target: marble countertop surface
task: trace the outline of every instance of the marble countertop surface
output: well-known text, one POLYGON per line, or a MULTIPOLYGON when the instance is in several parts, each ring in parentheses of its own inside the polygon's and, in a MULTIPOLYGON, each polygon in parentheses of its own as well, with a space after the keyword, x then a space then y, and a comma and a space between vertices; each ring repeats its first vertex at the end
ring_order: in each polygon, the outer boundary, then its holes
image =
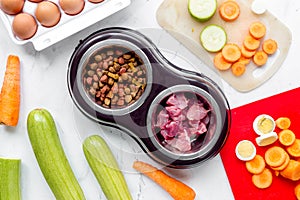
MULTIPOLYGON (((77 33, 42 51, 36 51, 30 44, 18 45, 12 42, 2 22, 0 22, 0 83, 2 83, 7 55, 12 54, 18 55, 21 60, 21 106, 19 123, 17 127, 10 127, 0 126, 0 157, 22 158, 21 180, 22 199, 26 200, 55 199, 42 175, 35 158, 27 135, 26 122, 28 113, 34 108, 46 108, 52 113, 58 126, 64 148, 75 173, 85 193, 87 200, 106 199, 88 166, 83 154, 81 145, 84 138, 90 134, 100 134, 105 138, 115 154, 123 171, 134 200, 171 199, 169 195, 149 179, 137 173, 131 168, 132 162, 135 158, 142 158, 155 166, 160 167, 157 163, 145 156, 140 147, 129 137, 119 131, 98 125, 85 117, 75 107, 69 95, 67 85, 67 68, 70 57, 79 41, 95 31, 106 27, 117 26, 126 27, 139 30, 152 29, 157 30, 161 29, 156 20, 156 11, 163 0, 132 0, 131 5, 117 13, 77 33)), ((268 10, 280 20, 285 23, 292 33, 292 43, 286 59, 277 73, 259 87, 249 92, 243 93, 238 92, 225 82, 220 80, 224 91, 232 108, 239 106, 288 90, 295 88, 300 86, 298 61, 299 53, 297 49, 300 45, 300 30, 299 26, 300 16, 300 0, 274 0, 265 2, 268 10)), ((197 193, 196 199, 209 200, 230 200, 234 198, 219 155, 198 167, 184 170, 164 169, 167 173, 191 186, 197 193)))

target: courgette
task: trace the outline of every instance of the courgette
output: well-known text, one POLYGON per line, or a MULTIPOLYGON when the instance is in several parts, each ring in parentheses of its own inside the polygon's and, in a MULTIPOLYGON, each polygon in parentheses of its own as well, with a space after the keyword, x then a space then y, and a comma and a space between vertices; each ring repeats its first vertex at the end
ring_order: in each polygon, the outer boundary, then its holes
POLYGON ((217 0, 189 0, 188 3, 188 10, 191 16, 200 21, 200 22, 204 22, 207 21, 213 17, 217 9, 217 0))
POLYGON ((92 135, 85 139, 83 143, 83 150, 86 158, 103 192, 108 200, 131 200, 132 198, 123 174, 120 170, 119 166, 111 150, 103 138, 97 135, 92 135))
POLYGON ((210 52, 217 52, 221 50, 225 45, 227 41, 227 35, 223 27, 213 24, 211 24, 204 27, 200 34, 200 41, 205 50, 206 50, 210 52))
POLYGON ((54 120, 50 113, 45 109, 33 109, 29 114, 27 120, 27 128, 30 141, 36 158, 43 175, 54 195, 58 200, 81 200, 85 199, 83 192, 76 178, 68 161, 62 146, 56 127, 54 120))
POLYGON ((0 200, 19 200, 21 199, 20 178, 21 159, 0 158, 0 200))

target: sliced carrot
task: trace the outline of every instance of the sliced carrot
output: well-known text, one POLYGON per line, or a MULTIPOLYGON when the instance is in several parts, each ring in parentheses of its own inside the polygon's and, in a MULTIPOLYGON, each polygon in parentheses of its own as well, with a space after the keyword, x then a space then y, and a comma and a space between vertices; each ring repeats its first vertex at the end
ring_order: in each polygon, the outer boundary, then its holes
POLYGON ((235 76, 240 76, 245 73, 246 69, 246 65, 244 63, 240 62, 235 62, 232 66, 231 68, 232 72, 235 76))
POLYGON ((260 40, 255 39, 255 38, 248 34, 244 39, 243 42, 244 47, 249 50, 252 51, 253 51, 259 48, 260 42, 260 40))
POLYGON ((270 187, 272 183, 273 179, 273 177, 271 171, 267 168, 265 168, 262 173, 258 174, 254 174, 252 177, 252 181, 255 186, 260 189, 264 189, 270 187))
POLYGON ((231 43, 226 44, 223 48, 222 51, 221 50, 223 56, 226 61, 231 62, 235 62, 241 57, 241 53, 240 49, 237 44, 231 43))
POLYGON ((164 189, 176 200, 194 200, 196 195, 195 191, 191 188, 190 187, 174 178, 173 178, 166 174, 162 171, 147 163, 146 163, 139 161, 135 161, 133 165, 133 168, 145 175, 147 176, 159 185, 164 189))
POLYGON ((0 96, 0 124, 3 124, 9 126, 16 126, 18 122, 19 117, 20 103, 20 61, 18 56, 10 55, 9 54, 7 61, 6 69, 3 83, 0 96))
POLYGON ((288 153, 285 152, 286 156, 286 158, 283 164, 277 167, 271 167, 271 169, 273 169, 275 171, 280 171, 285 169, 289 163, 290 159, 290 155, 289 157, 288 153))
POLYGON ((252 160, 248 161, 246 161, 245 166, 246 164, 246 168, 248 171, 249 172, 253 174, 257 174, 261 173, 264 169, 265 167, 265 163, 264 159, 261 155, 257 154, 252 160))
POLYGON ((219 13, 221 17, 224 21, 233 21, 235 20, 239 17, 240 13, 240 8, 237 2, 228 0, 230 1, 226 1, 221 4, 219 9, 219 13))
POLYGON ((223 57, 222 53, 220 52, 216 54, 214 58, 214 65, 217 69, 222 71, 227 70, 231 67, 232 63, 226 61, 223 57))
POLYGON ((287 117, 279 117, 279 118, 275 120, 276 126, 281 129, 287 129, 289 128, 291 124, 291 120, 287 117))
POLYGON ((261 66, 265 64, 266 63, 268 59, 268 55, 263 51, 258 51, 254 54, 253 58, 253 62, 258 66, 261 66))
POLYGON ((298 183, 294 189, 295 197, 296 195, 297 200, 300 200, 300 183, 298 183))
POLYGON ((282 145, 287 146, 289 146, 293 144, 296 139, 296 137, 293 131, 292 131, 288 129, 283 129, 285 130, 280 131, 278 135, 279 141, 282 145))
POLYGON ((290 155, 297 158, 300 157, 300 139, 296 139, 293 144, 287 147, 286 149, 289 154, 290 155))
POLYGON ((286 158, 285 150, 282 148, 277 146, 273 146, 266 150, 265 155, 265 160, 267 164, 271 167, 277 167, 283 164, 286 158))
POLYGON ((239 60, 236 62, 244 63, 242 64, 248 65, 251 61, 251 59, 249 58, 247 58, 243 56, 241 56, 239 60))
POLYGON ((257 39, 259 39, 265 36, 266 32, 266 28, 264 24, 260 22, 254 22, 250 25, 249 29, 249 33, 252 34, 250 35, 257 39))
POLYGON ((263 51, 269 55, 274 54, 276 52, 277 48, 278 48, 277 43, 275 40, 271 39, 266 39, 268 40, 264 40, 262 46, 263 51))
POLYGON ((289 163, 285 169, 280 172, 280 175, 286 178, 291 180, 296 181, 300 179, 300 162, 295 160, 290 159, 289 163))
POLYGON ((244 45, 242 45, 241 50, 242 57, 243 56, 247 58, 251 58, 256 52, 256 50, 248 50, 247 47, 246 49, 244 45))

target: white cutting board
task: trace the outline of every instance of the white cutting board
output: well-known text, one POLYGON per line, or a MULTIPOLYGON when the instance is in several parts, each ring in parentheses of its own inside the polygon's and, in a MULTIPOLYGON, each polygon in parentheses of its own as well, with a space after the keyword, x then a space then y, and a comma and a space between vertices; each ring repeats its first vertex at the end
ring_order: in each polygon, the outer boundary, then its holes
MULTIPOLYGON (((191 17, 188 11, 188 0, 165 0, 160 6, 157 11, 157 20, 160 26, 167 30, 174 37, 178 40, 207 65, 214 70, 227 82, 235 89, 241 92, 247 92, 261 85, 273 75, 281 67, 283 62, 286 57, 292 40, 292 36, 290 30, 278 19, 268 11, 260 15, 255 14, 251 10, 251 6, 252 0, 236 0, 240 7, 240 15, 238 19, 232 22, 226 22, 221 19, 217 10, 213 18, 206 22, 200 22, 191 17), (266 64, 262 67, 258 67, 252 62, 247 66, 246 71, 242 76, 237 77, 232 74, 230 70, 224 71, 219 71, 214 67, 213 60, 215 53, 210 53, 203 49, 200 43, 199 38, 200 32, 206 25, 215 24, 222 26, 226 31, 228 39, 227 42, 232 42, 241 45, 244 38, 247 35, 249 26, 253 21, 261 21, 266 25, 267 31, 266 36, 261 40, 271 38, 277 41, 278 45, 278 50, 274 55, 270 56, 266 64)), ((225 0, 217 0, 218 6, 225 0)))

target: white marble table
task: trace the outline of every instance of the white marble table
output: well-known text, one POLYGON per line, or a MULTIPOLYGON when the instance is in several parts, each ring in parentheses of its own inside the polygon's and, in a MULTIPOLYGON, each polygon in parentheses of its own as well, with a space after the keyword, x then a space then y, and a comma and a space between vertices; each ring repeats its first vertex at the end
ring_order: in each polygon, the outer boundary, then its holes
MULTIPOLYGON (((131 5, 125 9, 42 51, 38 52, 30 45, 18 46, 11 41, 2 23, 0 23, 0 82, 2 83, 6 59, 9 54, 15 54, 19 56, 22 62, 21 77, 21 109, 18 127, 12 128, 0 126, 0 156, 18 158, 22 159, 21 179, 22 183, 22 196, 24 200, 46 200, 54 198, 40 171, 30 145, 26 129, 26 121, 27 115, 33 108, 42 107, 47 109, 54 115, 61 133, 61 139, 70 162, 85 192, 87 199, 94 200, 105 198, 96 181, 88 167, 82 152, 81 143, 83 138, 89 134, 100 134, 109 139, 109 143, 122 167, 134 200, 171 199, 168 194, 147 178, 136 173, 131 168, 132 162, 136 156, 143 156, 141 150, 133 140, 115 130, 116 134, 105 128, 99 126, 83 116, 74 106, 68 93, 66 78, 66 71, 69 59, 79 40, 99 29, 111 26, 122 26, 135 29, 154 28, 160 28, 156 21, 156 11, 162 0, 132 0, 131 5)), ((238 92, 223 81, 222 86, 232 108, 300 86, 298 60, 299 56, 300 36, 299 22, 300 18, 300 2, 296 0, 274 0, 266 2, 267 8, 290 28, 293 38, 289 53, 284 63, 277 73, 263 85, 253 91, 245 93, 238 92)), ((208 200, 229 200, 234 199, 219 155, 215 158, 194 169, 182 170, 166 169, 167 173, 178 178, 192 187, 197 193, 197 199, 208 200)), ((156 166, 160 166, 145 156, 145 160, 156 166)))

